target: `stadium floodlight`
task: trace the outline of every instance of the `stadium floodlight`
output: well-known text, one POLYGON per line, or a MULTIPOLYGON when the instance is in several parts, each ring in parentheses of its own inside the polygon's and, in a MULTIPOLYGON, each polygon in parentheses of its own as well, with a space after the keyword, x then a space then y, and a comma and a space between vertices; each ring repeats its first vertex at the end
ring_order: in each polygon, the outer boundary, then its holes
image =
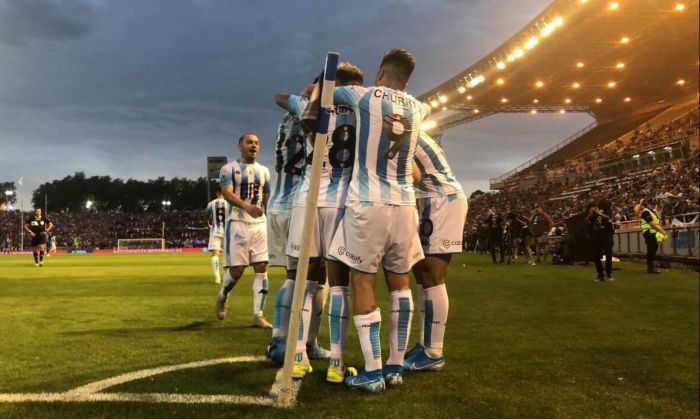
POLYGON ((625 63, 621 62, 619 62, 616 64, 616 68, 619 69, 623 69, 625 67, 625 63))
POLYGON ((559 112, 561 114, 565 114, 566 112, 566 110, 564 109, 560 109, 559 112))
POLYGON ((622 38, 621 36, 620 43, 624 44, 628 44, 630 42, 630 38, 626 36, 623 36, 622 38))
POLYGON ((458 88, 458 92, 461 94, 465 93, 466 92, 466 88, 463 86, 459 86, 458 88))
POLYGON ((430 104, 433 108, 436 108, 439 104, 436 100, 432 100, 430 104))
POLYGON ((290 406, 293 398, 292 373, 297 343, 302 304, 306 285, 309 262, 311 242, 316 216, 321 174, 324 159, 327 152, 328 127, 330 116, 333 111, 333 95, 335 87, 336 71, 339 58, 339 53, 329 52, 326 58, 321 89, 320 106, 318 117, 318 127, 315 137, 314 148, 325 152, 313 153, 310 171, 306 172, 309 176, 309 191, 302 226, 302 240, 300 245, 297 270, 292 301, 290 309, 290 315, 285 352, 284 363, 280 377, 280 391, 278 397, 279 403, 284 406, 290 406))
POLYGON ((89 210, 90 209, 93 207, 94 203, 92 200, 87 200, 85 204, 85 208, 89 210))
POLYGON ((470 101, 472 100, 472 96, 470 95, 469 95, 465 98, 470 101))
POLYGON ((677 3, 674 8, 675 11, 679 12, 683 12, 685 9, 685 5, 681 3, 677 3))
POLYGON ((533 102, 534 103, 536 104, 540 102, 539 101, 538 99, 534 99, 533 102))
POLYGON ((506 68, 506 64, 502 61, 498 61, 496 64, 496 67, 501 70, 506 68))
POLYGON ((505 84, 505 80, 503 78, 499 78, 498 80, 497 78, 497 85, 501 85, 505 84))
POLYGON ((502 98, 501 99, 501 103, 507 103, 508 101, 508 99, 504 97, 502 98))
POLYGON ((577 62, 576 67, 579 68, 583 68, 585 64, 582 62, 577 62))
POLYGON ((564 22, 563 18, 560 16, 556 16, 553 20, 553 24, 558 27, 562 26, 564 22))
POLYGON ((608 81, 607 87, 612 88, 616 87, 616 82, 614 81, 610 81, 609 83, 608 81))
POLYGON ((602 98, 596 98, 595 101, 597 103, 602 103, 603 99, 602 101, 602 98))
POLYGON ((619 10, 620 6, 618 2, 610 2, 608 6, 608 10, 612 11, 616 11, 619 10))
POLYGON ((524 51, 520 48, 516 48, 515 50, 514 48, 513 54, 516 58, 520 58, 524 55, 524 51))
POLYGON ((572 84, 572 88, 577 89, 580 87, 580 83, 578 82, 573 82, 572 84))
POLYGON ((478 114, 480 112, 479 109, 474 109, 473 112, 474 114, 478 114))
POLYGON ((445 95, 440 95, 439 97, 439 101, 442 103, 446 103, 448 99, 447 98, 445 95))
POLYGON ((535 114, 537 114, 537 110, 535 109, 533 109, 529 112, 534 115, 535 114))
POLYGON ((630 102, 631 100, 631 98, 629 97, 625 97, 624 100, 626 102, 630 102))
POLYGON ((530 49, 534 48, 538 43, 538 38, 535 36, 531 36, 524 44, 525 48, 529 50, 530 49))
POLYGON ((554 30, 554 25, 551 23, 546 23, 542 29, 541 28, 540 35, 543 37, 548 37, 554 30))
POLYGON ((679 79, 676 83, 677 85, 682 86, 687 82, 683 79, 679 79))
POLYGON ((569 98, 565 98, 565 103, 567 104, 569 104, 573 101, 569 98))
POLYGON ((538 80, 537 82, 536 80, 535 87, 540 88, 544 86, 544 83, 542 81, 538 80))
POLYGON ((14 191, 8 190, 7 190, 4 192, 7 197, 14 195, 14 191))

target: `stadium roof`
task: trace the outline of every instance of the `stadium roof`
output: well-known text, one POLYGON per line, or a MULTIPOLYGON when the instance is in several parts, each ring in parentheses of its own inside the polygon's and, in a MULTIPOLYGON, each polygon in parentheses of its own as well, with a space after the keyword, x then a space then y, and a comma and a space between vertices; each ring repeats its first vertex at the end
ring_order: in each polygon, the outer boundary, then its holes
POLYGON ((523 28, 497 48, 459 74, 420 96, 421 100, 432 104, 438 131, 490 114, 502 112, 590 112, 599 120, 609 120, 648 107, 655 107, 697 93, 699 64, 698 45, 698 1, 646 0, 555 0, 523 28))

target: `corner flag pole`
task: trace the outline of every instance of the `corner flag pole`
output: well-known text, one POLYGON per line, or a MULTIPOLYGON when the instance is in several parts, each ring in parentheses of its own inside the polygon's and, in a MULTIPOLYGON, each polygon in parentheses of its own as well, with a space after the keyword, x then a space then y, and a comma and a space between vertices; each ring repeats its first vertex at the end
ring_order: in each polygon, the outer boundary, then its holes
POLYGON ((283 405, 289 406, 292 402, 293 393, 292 384, 292 373, 299 332, 299 326, 308 270, 310 253, 310 247, 317 210, 317 205, 321 174, 323 161, 327 152, 326 147, 330 114, 333 108, 333 94, 335 86, 336 71, 339 57, 339 53, 329 52, 326 59, 322 84, 320 106, 318 121, 318 127, 314 143, 314 150, 309 178, 309 190, 303 224, 303 231, 294 288, 285 352, 284 363, 281 378, 281 387, 278 401, 283 405))

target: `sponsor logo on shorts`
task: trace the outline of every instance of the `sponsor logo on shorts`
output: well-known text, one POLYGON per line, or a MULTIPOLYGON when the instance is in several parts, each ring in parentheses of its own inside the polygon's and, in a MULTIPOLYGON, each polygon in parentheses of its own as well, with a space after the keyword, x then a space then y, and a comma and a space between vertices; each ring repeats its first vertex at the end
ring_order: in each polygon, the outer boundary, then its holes
POLYGON ((443 247, 448 248, 449 248, 452 246, 460 246, 462 245, 462 241, 461 240, 453 241, 447 240, 443 240, 442 243, 443 247))
POLYGON ((417 259, 422 257, 423 256, 424 256, 422 252, 420 251, 419 251, 414 254, 413 253, 412 259, 417 259))
POLYGON ((294 251, 300 251, 300 244, 296 243, 293 243, 291 246, 294 251))
POLYGON ((362 263, 364 259, 360 256, 347 251, 347 250, 344 246, 340 246, 338 249, 338 254, 341 256, 345 256, 350 260, 356 263, 362 264, 360 263, 362 263))

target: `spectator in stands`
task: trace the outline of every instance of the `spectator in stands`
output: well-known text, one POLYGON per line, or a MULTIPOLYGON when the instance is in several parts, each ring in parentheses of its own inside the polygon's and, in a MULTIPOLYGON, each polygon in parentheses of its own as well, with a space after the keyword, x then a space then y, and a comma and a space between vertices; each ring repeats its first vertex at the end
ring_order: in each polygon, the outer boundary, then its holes
POLYGON ((659 247, 659 243, 664 241, 668 236, 662 226, 661 228, 659 216, 656 212, 657 202, 653 197, 649 199, 644 200, 640 203, 641 211, 640 216, 643 235, 647 249, 646 255, 647 273, 656 274, 661 273, 654 266, 654 259, 659 247))

